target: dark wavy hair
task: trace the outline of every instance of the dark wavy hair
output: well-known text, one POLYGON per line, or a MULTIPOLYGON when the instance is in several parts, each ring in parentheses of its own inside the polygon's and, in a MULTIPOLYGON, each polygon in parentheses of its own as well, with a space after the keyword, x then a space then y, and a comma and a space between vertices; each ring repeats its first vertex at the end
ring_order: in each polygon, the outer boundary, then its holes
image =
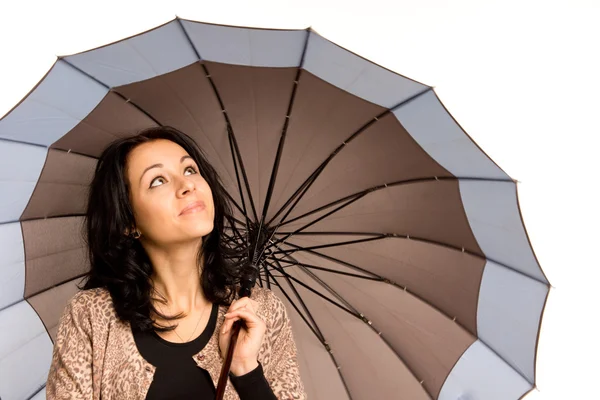
POLYGON ((160 139, 166 139, 178 144, 193 158, 212 191, 215 213, 213 231, 204 237, 198 253, 198 265, 202 265, 201 284, 206 298, 213 303, 228 304, 235 298, 237 285, 240 281, 240 269, 248 263, 248 248, 243 246, 231 247, 225 245, 223 233, 227 226, 235 230, 231 206, 225 190, 217 173, 193 139, 175 128, 165 126, 146 129, 133 136, 118 139, 108 145, 99 158, 89 190, 85 224, 85 236, 91 268, 84 278, 82 290, 104 287, 110 292, 116 312, 121 320, 130 322, 133 331, 166 331, 174 329, 176 325, 168 327, 156 324, 150 317, 152 312, 166 320, 180 319, 183 314, 172 316, 162 314, 153 305, 152 300, 165 301, 152 296, 154 292, 150 278, 153 272, 153 266, 139 241, 124 233, 136 226, 129 196, 129 186, 125 175, 127 155, 138 145, 160 139))

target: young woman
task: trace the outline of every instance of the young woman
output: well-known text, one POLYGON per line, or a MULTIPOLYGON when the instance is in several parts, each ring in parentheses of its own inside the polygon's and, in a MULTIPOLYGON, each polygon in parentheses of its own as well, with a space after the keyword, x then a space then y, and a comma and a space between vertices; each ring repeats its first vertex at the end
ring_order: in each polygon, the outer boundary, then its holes
POLYGON ((235 349, 224 399, 302 399, 306 396, 299 372, 295 345, 285 305, 269 290, 255 286, 250 297, 237 298, 236 289, 239 279, 239 254, 224 245, 222 237, 226 220, 231 218, 231 208, 218 176, 192 139, 173 128, 161 127, 146 130, 135 136, 114 141, 104 150, 98 162, 90 189, 86 218, 86 236, 91 267, 81 291, 70 300, 60 320, 46 390, 47 399, 214 399, 222 363, 227 351, 233 322, 239 319, 245 321, 235 349))

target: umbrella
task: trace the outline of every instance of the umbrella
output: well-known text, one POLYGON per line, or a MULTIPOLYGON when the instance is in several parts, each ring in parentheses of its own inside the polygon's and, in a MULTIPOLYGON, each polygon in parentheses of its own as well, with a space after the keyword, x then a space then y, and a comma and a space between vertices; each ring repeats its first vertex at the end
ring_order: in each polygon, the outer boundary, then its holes
MULTIPOLYGON (((533 252, 520 213, 516 183, 479 148, 446 110, 433 88, 383 68, 325 39, 313 30, 273 30, 215 25, 177 18, 150 31, 92 50, 59 58, 37 86, 0 121, 0 398, 5 399, 42 398, 59 316, 88 265, 81 230, 87 190, 99 153, 112 140, 150 126, 171 125, 187 133, 199 144, 221 176, 235 206, 235 215, 244 238, 252 237, 264 255, 257 284, 271 289, 286 303, 297 345, 302 378, 310 398, 319 399, 502 399, 519 398, 535 386, 535 364, 539 330, 549 284, 533 252)), ((227 237, 234 244, 240 237, 227 237)))

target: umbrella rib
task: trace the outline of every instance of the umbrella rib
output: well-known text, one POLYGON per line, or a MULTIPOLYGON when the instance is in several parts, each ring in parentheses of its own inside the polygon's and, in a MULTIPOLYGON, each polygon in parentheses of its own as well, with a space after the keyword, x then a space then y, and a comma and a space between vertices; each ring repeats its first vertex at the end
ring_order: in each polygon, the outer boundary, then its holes
POLYGON ((298 65, 291 96, 288 106, 284 123, 278 146, 277 152, 271 174, 262 215, 262 220, 265 222, 269 206, 271 201, 276 179, 287 134, 288 127, 297 91, 304 61, 310 33, 307 30, 306 38, 304 42, 303 49, 301 57, 300 64, 298 65))
POLYGON ((284 250, 279 248, 275 242, 272 246, 276 247, 281 250, 275 250, 270 254, 282 254, 289 255, 290 251, 292 253, 299 251, 311 250, 324 248, 328 248, 342 246, 352 244, 367 242, 371 241, 380 240, 388 237, 389 236, 380 234, 378 237, 365 238, 351 241, 331 243, 331 244, 318 245, 306 247, 297 246, 289 242, 285 242, 286 244, 291 245, 298 248, 294 250, 284 250))
MULTIPOLYGON (((295 264, 299 266, 299 269, 308 275, 328 290, 332 294, 341 301, 348 307, 352 309, 359 317, 357 317, 367 323, 366 319, 362 313, 361 313, 332 288, 318 277, 312 272, 307 269, 292 256, 287 255, 284 257, 289 257, 295 264)), ((384 278, 379 277, 378 281, 384 281, 384 278)))
POLYGON ((70 218, 83 217, 85 216, 85 212, 83 212, 78 214, 74 213, 72 214, 56 215, 44 216, 40 217, 22 218, 17 220, 11 221, 6 221, 1 224, 16 223, 21 223, 26 221, 30 221, 42 219, 46 220, 50 219, 61 218, 70 218))
MULTIPOLYGON (((273 246, 279 243, 284 241, 296 233, 300 232, 315 224, 333 214, 341 209, 346 207, 351 204, 360 199, 366 195, 366 193, 360 194, 352 198, 346 203, 325 214, 313 221, 312 221, 305 225, 299 228, 295 231, 278 240, 272 244, 273 246)), ((277 228, 278 227, 282 224, 278 224, 277 228)), ((277 231, 275 229, 274 233, 277 231)))
MULTIPOLYGON (((305 302, 290 278, 293 278, 289 274, 284 272, 283 275, 286 281, 294 293, 294 294, 299 301, 307 315, 310 320, 311 320, 314 327, 322 339, 323 343, 327 345, 327 342, 324 335, 319 328, 317 323, 305 302)), ((267 262, 267 264, 272 266, 280 271, 283 269, 275 267, 272 263, 267 262)), ((275 262, 279 265, 276 259, 275 262)))
MULTIPOLYGON (((275 278, 286 278, 282 275, 275 275, 271 273, 270 274, 271 276, 275 278)), ((273 283, 277 286, 278 284, 273 283)))
POLYGON ((279 210, 269 221, 270 225, 286 208, 289 204, 293 202, 295 198, 297 198, 295 202, 286 213, 279 223, 282 224, 291 211, 297 204, 306 192, 322 171, 327 163, 324 163, 307 178, 294 193, 279 210))
MULTIPOLYGON (((294 234, 299 235, 347 235, 370 236, 375 236, 369 240, 379 240, 389 238, 394 238, 408 240, 412 240, 444 247, 454 251, 466 253, 475 257, 486 261, 490 261, 498 265, 524 277, 528 278, 547 286, 548 284, 537 278, 495 259, 491 258, 486 255, 481 255, 465 248, 459 248, 450 244, 425 238, 422 238, 410 235, 390 234, 384 234, 372 232, 328 232, 299 232, 294 234)), ((305 250, 306 249, 311 250, 318 247, 302 247, 289 242, 285 242, 286 244, 298 248, 292 252, 305 250)), ((370 241, 366 239, 361 239, 363 240, 355 241, 342 242, 339 244, 347 244, 358 243, 362 241, 370 241)), ((322 245, 321 248, 330 247, 335 247, 333 246, 322 245)), ((288 233, 282 232, 280 234, 286 234, 288 233)))
POLYGON ((363 196, 370 193, 392 187, 436 181, 469 181, 492 182, 507 182, 514 183, 513 179, 491 178, 469 177, 460 177, 448 176, 442 177, 434 176, 436 177, 418 178, 410 179, 393 182, 375 186, 365 189, 361 191, 331 202, 327 204, 280 224, 281 225, 285 225, 306 217, 357 196, 363 196))
MULTIPOLYGON (((420 295, 404 286, 401 285, 382 276, 375 274, 375 275, 379 276, 384 283, 389 284, 399 289, 407 292, 424 303, 436 310, 459 325, 468 332, 474 335, 471 331, 458 320, 454 320, 454 317, 450 315, 420 295)), ((316 251, 308 250, 308 253, 315 255, 351 268, 362 269, 355 265, 342 260, 316 251)), ((291 243, 285 243, 291 246, 300 247, 291 243)))
POLYGON ((309 176, 294 193, 284 204, 280 209, 272 218, 269 222, 271 222, 298 196, 296 200, 281 221, 282 224, 285 220, 285 219, 306 193, 322 172, 335 156, 340 153, 345 146, 372 125, 391 112, 409 103, 433 89, 432 87, 428 87, 423 90, 404 100, 374 117, 367 122, 349 137, 330 154, 327 159, 322 162, 309 176))
MULTIPOLYGON (((245 213, 244 212, 244 211, 231 196, 226 190, 224 192, 226 196, 231 202, 240 212, 244 217, 248 218, 247 214, 245 213)), ((247 225, 244 223, 234 218, 236 222, 237 222, 241 224, 246 227, 247 225)))
MULTIPOLYGON (((447 317, 449 319, 454 319, 454 318, 441 309, 430 302, 428 300, 409 289, 405 286, 403 286, 384 277, 373 273, 375 275, 379 277, 383 282, 391 285, 399 289, 407 292, 424 303, 436 310, 447 317)), ((318 252, 311 250, 307 250, 308 253, 315 255, 340 264, 349 267, 349 268, 362 270, 363 269, 355 265, 334 257, 318 252)), ((459 325, 468 332, 470 332, 459 320, 453 321, 459 325)), ((290 243, 285 244, 296 247, 301 247, 294 244, 290 243)), ((290 256, 289 257, 294 258, 290 256)))
MULTIPOLYGON (((370 193, 377 190, 381 190, 391 186, 417 183, 436 180, 437 181, 447 180, 452 181, 457 181, 459 180, 468 181, 503 182, 508 182, 515 183, 510 179, 497 179, 470 177, 466 178, 446 177, 436 177, 432 178, 423 178, 397 182, 390 184, 383 185, 365 190, 356 194, 350 195, 342 199, 335 201, 287 222, 288 223, 298 219, 320 211, 345 200, 351 199, 349 202, 335 209, 313 221, 297 229, 293 232, 285 233, 280 232, 278 233, 286 235, 272 244, 274 245, 283 242, 293 235, 301 234, 303 230, 311 226, 332 214, 347 206, 370 193)), ((469 251, 469 254, 494 262, 514 272, 546 285, 546 283, 537 278, 508 265, 490 258, 486 256, 484 257, 473 252, 469 251)), ((455 250, 460 250, 455 247, 447 244, 437 242, 427 239, 414 239, 417 240, 439 244, 455 250)), ((392 234, 386 236, 396 237, 401 235, 392 234)), ((406 235, 406 238, 413 239, 414 236, 406 235)), ((467 252, 467 249, 459 249, 463 252, 467 252)))
MULTIPOLYGON (((527 381, 532 384, 522 372, 514 367, 491 346, 489 345, 475 333, 471 333, 469 329, 460 322, 449 315, 444 311, 423 297, 412 291, 388 279, 381 277, 384 283, 386 283, 396 287, 409 293, 414 297, 436 310, 449 319, 453 319, 455 323, 462 327, 466 331, 472 334, 495 354, 527 381)), ((342 260, 317 252, 310 250, 307 251, 310 253, 352 268, 360 268, 342 260)), ((300 247, 291 243, 285 243, 291 246, 300 247)), ((289 256, 294 260, 294 257, 289 256)))
POLYGON ((223 231, 222 234, 227 240, 223 241, 227 244, 230 244, 232 249, 238 247, 244 247, 244 241, 239 236, 231 236, 227 234, 223 231), (242 241, 240 244, 240 238, 242 241))
POLYGON ((361 319, 366 322, 366 319, 363 314, 359 311, 351 304, 330 286, 311 271, 302 266, 299 265, 299 269, 301 270, 322 286, 331 294, 334 296, 348 308, 350 309, 360 316, 361 319))
POLYGON ((246 227, 246 224, 242 221, 241 221, 236 218, 232 216, 231 215, 231 219, 238 224, 244 227, 246 227))
POLYGON ((477 340, 481 342, 483 344, 509 367, 518 374, 527 382, 532 385, 535 386, 535 382, 526 377, 523 372, 519 369, 514 367, 509 361, 496 351, 493 347, 489 345, 486 341, 479 337, 477 337, 477 340))
MULTIPOLYGON (((39 393, 46 390, 46 386, 44 383, 42 386, 37 389, 35 393, 34 393, 30 396, 25 399, 27 400, 31 400, 36 397, 39 393)), ((45 398, 45 393, 44 396, 45 398)))
MULTIPOLYGON (((292 267, 296 265, 302 266, 306 268, 312 269, 343 275, 361 279, 371 280, 378 281, 384 281, 386 280, 378 276, 374 276, 372 277, 350 273, 331 269, 323 267, 319 267, 311 264, 302 263, 298 262, 294 262, 282 259, 276 259, 281 262, 284 262, 291 264, 282 268, 287 268, 292 267)), ((373 273, 363 270, 364 272, 369 274, 374 275, 373 273)))
MULTIPOLYGON (((231 196, 228 191, 225 190, 224 192, 234 206, 248 219, 247 214, 244 209, 243 210, 236 201, 231 196)), ((245 225, 244 223, 243 225, 245 225)), ((242 199, 243 201, 243 198, 242 199)))
MULTIPOLYGON (((227 112, 223 108, 223 113, 225 118, 227 122, 227 128, 229 136, 233 142, 233 146, 235 150, 235 155, 237 156, 244 181, 245 186, 247 193, 249 197, 250 204, 254 215, 255 221, 258 221, 258 217, 250 188, 248 179, 241 154, 239 149, 235 135, 228 116, 227 112)), ((212 81, 212 78, 208 77, 216 93, 217 90, 215 85, 212 81)), ((202 64, 204 68, 206 73, 208 74, 208 70, 204 64, 202 64)), ((219 97, 219 102, 223 107, 222 102, 219 97)), ((243 193, 240 193, 240 194, 243 199, 243 193)))
MULTIPOLYGON (((246 226, 244 222, 234 217, 231 217, 234 221, 240 225, 245 228, 246 226)), ((244 228, 240 228, 238 229, 242 229, 244 228)))
MULTIPOLYGON (((357 313, 356 317, 362 321, 374 332, 378 335, 378 336, 396 356, 412 376, 417 382, 422 382, 422 380, 418 378, 414 371, 403 358, 394 348, 388 340, 384 336, 382 332, 375 328, 372 322, 362 313, 355 308, 351 303, 346 300, 332 288, 311 272, 300 266, 300 270, 301 270, 326 289, 333 295, 357 313)), ((424 388, 423 388, 427 394, 432 395, 424 388)), ((293 261, 297 261, 293 257, 289 256, 293 261)), ((289 277, 295 280, 297 280, 292 277, 289 277)))
MULTIPOLYGON (((352 310, 356 314, 352 314, 365 322, 368 322, 362 313, 361 313, 346 300, 338 293, 326 283, 312 272, 307 269, 299 263, 296 259, 291 256, 285 256, 288 257, 293 261, 296 262, 300 270, 302 271, 322 286, 331 294, 344 304, 347 308, 352 310)), ((281 271, 284 271, 282 267, 281 271)))
POLYGON ((84 217, 85 213, 81 212, 83 213, 77 214, 68 214, 58 215, 46 216, 38 217, 24 218, 16 220, 8 220, 0 223, 0 225, 14 223, 20 223, 28 221, 38 220, 43 219, 43 220, 59 218, 67 218, 84 217))
POLYGON ((31 293, 26 297, 24 296, 22 300, 27 300, 37 295, 67 283, 75 280, 84 277, 89 273, 85 272, 61 281, 54 283, 50 286, 32 293, 31 293))
POLYGON ((280 267, 278 267, 271 263, 266 262, 285 276, 299 284, 320 297, 339 308, 351 315, 359 319, 361 319, 360 315, 348 309, 334 301, 328 297, 317 291, 308 285, 302 282, 296 278, 290 275, 286 272, 280 267))
MULTIPOLYGON (((246 228, 250 230, 250 223, 244 196, 241 184, 234 148, 231 136, 228 137, 234 166, 238 188, 241 198, 242 205, 243 211, 238 207, 242 213, 246 218, 246 228)), ((230 199, 233 200, 230 194, 225 191, 230 199)))
POLYGON ((202 60, 202 59, 196 47, 192 41, 190 37, 181 20, 182 19, 176 18, 178 24, 183 32, 183 33, 191 47, 196 56, 198 60, 202 60))
MULTIPOLYGON (((241 154, 239 149, 233 128, 223 102, 208 69, 204 63, 201 63, 202 67, 205 73, 206 77, 209 81, 221 108, 226 122, 228 134, 230 142, 230 146, 232 149, 232 157, 235 163, 236 155, 239 162, 247 193, 249 197, 251 207, 254 215, 255 221, 258 221, 258 218, 252 195, 250 188, 248 179, 241 154)), ((243 200, 244 195, 240 188, 240 194, 243 200)), ((237 167, 236 169, 236 176, 237 174, 237 167)))
MULTIPOLYGON (((179 18, 177 18, 178 23, 184 34, 188 42, 192 48, 211 86, 220 106, 226 123, 228 134, 233 143, 234 149, 239 161, 246 188, 255 220, 258 221, 258 218, 245 168, 243 162, 232 125, 220 94, 205 63, 196 47, 190 38, 183 24, 179 18)), ((239 192, 243 200, 244 197, 242 191, 239 192)), ((234 161, 235 163, 235 156, 232 154, 234 161)))
MULTIPOLYGON (((352 398, 349 388, 347 384, 341 371, 341 367, 338 363, 334 356, 331 348, 324 338, 321 339, 313 328, 308 322, 303 315, 294 304, 281 285, 277 282, 275 277, 271 274, 272 277, 276 284, 281 290, 286 297, 294 307, 298 313, 304 321, 309 327, 317 337, 317 338, 325 348, 329 355, 339 375, 341 381, 346 391, 348 398, 351 400, 352 398)), ((296 291, 296 295, 301 302, 305 306, 301 298, 296 291)), ((295 292, 295 290, 292 283, 288 281, 288 282, 295 292)), ((306 307, 305 309, 310 316, 310 313, 306 307)), ((315 322, 316 330, 318 327, 315 322)))
MULTIPOLYGON (((309 328, 317 338, 321 344, 325 345, 326 341, 321 332, 310 323, 295 303, 287 293, 280 283, 278 282, 276 278, 270 271, 266 270, 268 276, 270 276, 296 311, 304 321, 309 328)), ((312 315, 311 318, 312 322, 316 327, 316 322, 312 319, 312 315)), ((306 312, 306 307, 303 302, 301 303, 306 312)), ((295 296, 298 296, 297 291, 295 296)), ((286 276, 281 276, 284 278, 286 276)), ((291 286, 289 282, 287 283, 291 286)))
POLYGON ((64 58, 59 57, 59 60, 70 66, 72 68, 106 88, 110 92, 114 93, 127 103, 131 104, 134 107, 154 122, 157 126, 164 126, 160 122, 147 111, 133 101, 114 89, 109 86, 103 82, 84 71, 70 62, 64 58))
MULTIPOLYGON (((225 192, 229 198, 246 218, 247 219, 246 223, 248 227, 248 219, 249 221, 248 213, 246 209, 245 200, 242 189, 236 159, 234 147, 232 142, 233 130, 232 128, 222 100, 210 75, 206 66, 205 66, 198 50, 192 41, 180 18, 176 18, 177 22, 199 62, 200 61, 206 76, 209 81, 221 108, 223 111, 229 135, 229 143, 232 154, 238 187, 242 202, 242 208, 238 205, 229 193, 225 192)), ((254 213, 256 217, 256 212, 254 212, 254 213)), ((250 191, 249 193, 251 197, 250 191)))
POLYGON ((46 149, 50 148, 47 146, 42 144, 24 141, 17 140, 8 138, 0 137, 0 141, 8 142, 12 143, 25 144, 42 148, 46 149))

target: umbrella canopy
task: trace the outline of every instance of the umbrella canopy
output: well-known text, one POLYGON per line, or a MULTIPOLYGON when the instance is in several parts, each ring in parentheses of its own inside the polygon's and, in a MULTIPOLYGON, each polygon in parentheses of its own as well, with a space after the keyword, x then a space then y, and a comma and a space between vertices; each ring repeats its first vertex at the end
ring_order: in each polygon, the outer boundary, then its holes
POLYGON ((311 399, 502 399, 519 398, 535 386, 535 362, 538 333, 549 285, 534 255, 519 210, 516 182, 498 167, 459 126, 430 87, 380 67, 328 41, 312 30, 271 30, 223 26, 177 19, 147 32, 91 51, 59 58, 39 84, 0 121, 0 398, 8 399, 42 398, 59 316, 89 265, 81 231, 87 191, 99 154, 114 139, 150 126, 172 125, 195 139, 220 175, 234 203, 239 228, 257 241, 265 255, 257 284, 271 288, 286 303, 293 327, 303 381, 311 399))

